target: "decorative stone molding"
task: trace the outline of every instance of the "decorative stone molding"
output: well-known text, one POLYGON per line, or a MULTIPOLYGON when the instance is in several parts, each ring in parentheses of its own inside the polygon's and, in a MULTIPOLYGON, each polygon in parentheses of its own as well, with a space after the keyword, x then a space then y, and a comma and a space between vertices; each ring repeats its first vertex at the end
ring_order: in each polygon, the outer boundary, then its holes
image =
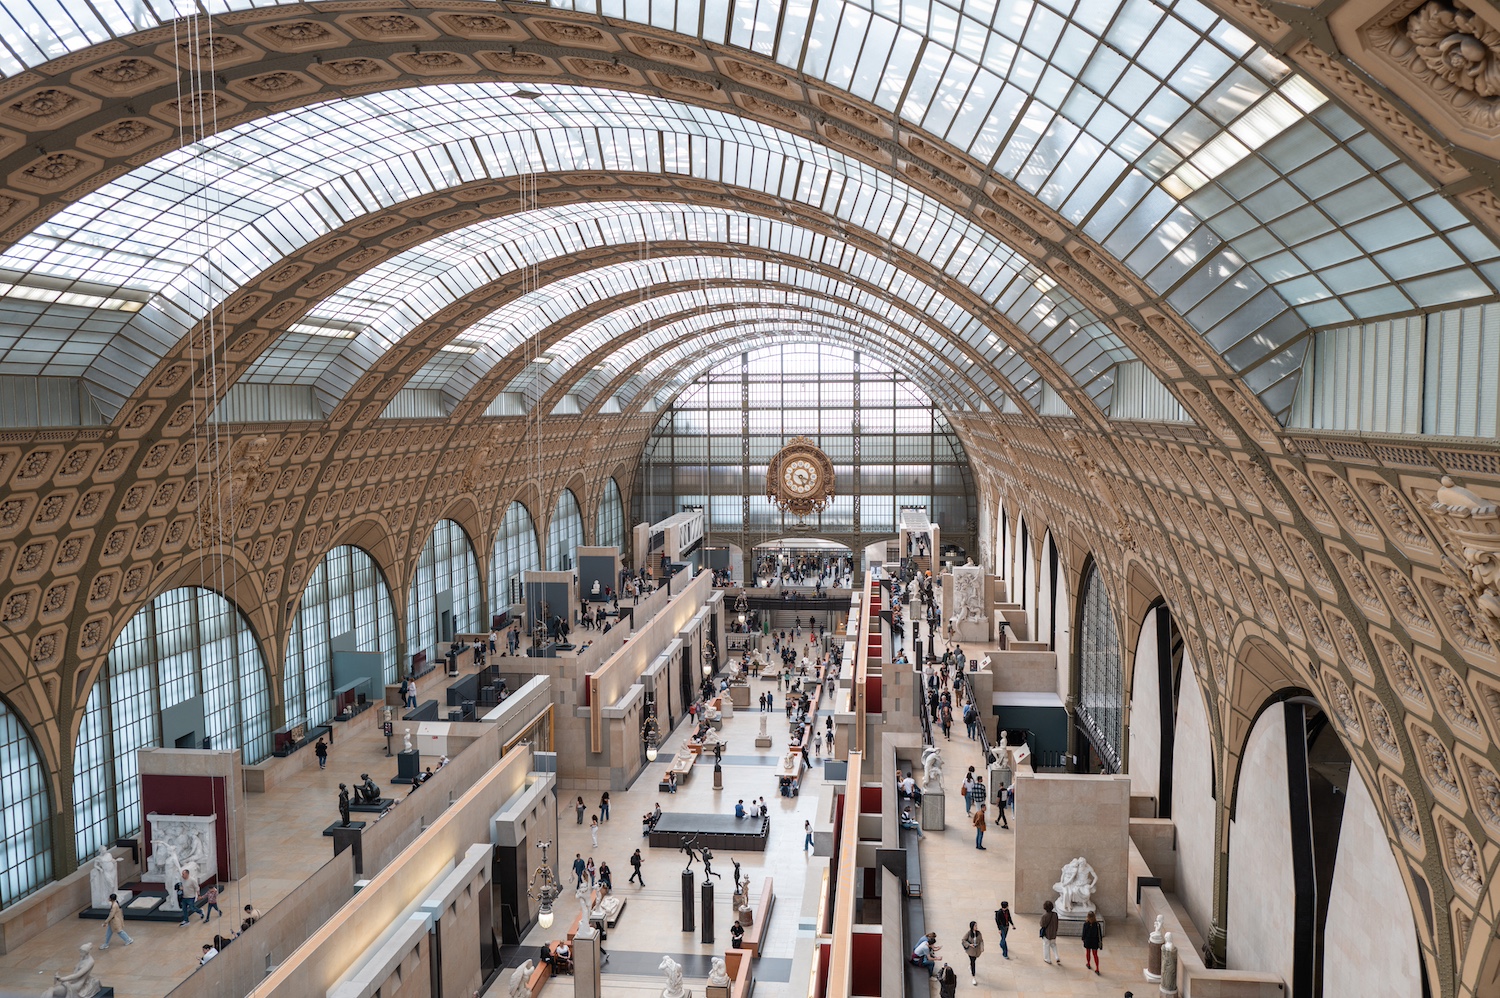
POLYGON ((1500 128, 1500 32, 1459 0, 1400 3, 1366 28, 1365 37, 1372 47, 1406 70, 1446 103, 1455 115, 1471 125, 1486 129, 1500 128))
POLYGON ((1421 834, 1416 812, 1416 807, 1411 794, 1404 786, 1386 776, 1383 780, 1385 787, 1385 797, 1389 803, 1392 819, 1400 834, 1415 844, 1421 842, 1421 834))
POLYGON ((1438 823, 1445 843, 1450 877, 1456 885, 1476 895, 1483 891, 1484 884, 1481 857, 1474 842, 1463 829, 1440 817, 1438 823))
POLYGON ((1430 508, 1451 539, 1443 545, 1447 556, 1444 560, 1444 572, 1463 585, 1481 612, 1491 620, 1500 621, 1500 508, 1468 489, 1457 485, 1452 478, 1445 476, 1430 508))

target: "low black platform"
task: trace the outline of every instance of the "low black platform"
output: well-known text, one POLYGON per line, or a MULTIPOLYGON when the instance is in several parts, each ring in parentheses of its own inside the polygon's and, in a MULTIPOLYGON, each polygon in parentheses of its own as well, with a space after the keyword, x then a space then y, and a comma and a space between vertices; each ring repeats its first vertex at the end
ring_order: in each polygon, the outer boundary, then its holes
POLYGON ((352 821, 345 827, 341 821, 336 821, 323 831, 323 836, 328 837, 333 837, 335 829, 346 827, 356 829, 362 829, 366 827, 366 822, 360 821, 352 821))
POLYGON ((351 812, 376 813, 383 813, 395 805, 396 800, 383 797, 373 802, 367 802, 351 801, 349 808, 351 812))
POLYGON ((731 814, 693 813, 663 813, 648 838, 651 847, 680 848, 684 837, 696 836, 696 847, 707 846, 716 852, 733 851, 749 851, 764 852, 769 831, 770 818, 738 819, 731 814))

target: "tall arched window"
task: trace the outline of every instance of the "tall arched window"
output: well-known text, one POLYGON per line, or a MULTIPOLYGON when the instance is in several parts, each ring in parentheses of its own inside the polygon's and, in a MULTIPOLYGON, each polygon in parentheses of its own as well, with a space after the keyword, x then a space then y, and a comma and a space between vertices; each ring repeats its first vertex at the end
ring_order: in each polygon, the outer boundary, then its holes
POLYGON ((287 723, 304 720, 310 725, 326 723, 332 715, 332 663, 335 637, 353 634, 352 650, 382 653, 387 683, 397 679, 397 634, 394 607, 386 581, 371 556, 355 546, 340 546, 329 551, 306 583, 289 636, 282 680, 287 723))
POLYGON ((559 496, 549 528, 548 547, 548 569, 554 571, 565 571, 573 567, 577 547, 584 542, 584 534, 582 516, 575 496, 571 490, 564 489, 559 496))
POLYGON ((249 623, 235 606, 215 591, 186 586, 161 594, 131 618, 114 642, 106 664, 87 701, 74 760, 75 841, 78 855, 85 856, 142 826, 137 749, 162 746, 164 711, 200 697, 205 730, 195 732, 217 749, 239 748, 244 764, 258 763, 270 753, 270 708, 265 661, 249 623))
POLYGON ((434 661, 438 660, 437 645, 460 633, 474 633, 481 630, 482 599, 477 561, 472 544, 461 526, 453 520, 443 519, 436 524, 420 556, 409 593, 407 616, 407 641, 409 655, 426 650, 434 661))
POLYGON ((613 546, 624 549, 624 510, 620 492, 613 478, 606 479, 604 494, 600 501, 596 517, 596 534, 595 543, 600 546, 613 546))
POLYGON ((520 501, 513 501, 505 514, 496 537, 490 576, 491 613, 498 613, 523 600, 521 585, 524 572, 542 569, 540 548, 533 520, 527 508, 520 501))
POLYGON ((1123 726, 1123 670, 1118 636, 1104 584, 1091 560, 1085 570, 1079 632, 1079 691, 1077 717, 1107 771, 1119 773, 1123 726))
POLYGON ((46 775, 29 733, 21 721, 4 702, 0 701, 0 778, 0 907, 7 906, 38 889, 52 879, 51 823, 53 810, 50 804, 46 775))

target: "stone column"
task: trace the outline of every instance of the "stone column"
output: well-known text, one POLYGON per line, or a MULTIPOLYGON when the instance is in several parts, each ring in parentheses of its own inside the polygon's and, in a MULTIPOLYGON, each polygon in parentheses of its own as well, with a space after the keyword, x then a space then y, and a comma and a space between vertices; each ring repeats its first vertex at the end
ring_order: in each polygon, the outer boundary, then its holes
POLYGON ((1159 987, 1159 995, 1163 998, 1175 998, 1178 994, 1177 980, 1178 976, 1178 959, 1177 948, 1172 939, 1172 935, 1169 931, 1165 935, 1161 953, 1161 975, 1159 987))
POLYGON ((1159 915, 1148 939, 1147 962, 1144 972, 1145 980, 1155 983, 1161 981, 1162 951, 1164 940, 1161 927, 1162 919, 1159 915))
POLYGON ((574 972, 575 976, 573 984, 575 998, 602 998, 601 986, 600 943, 598 930, 589 922, 583 922, 575 935, 573 947, 574 972))

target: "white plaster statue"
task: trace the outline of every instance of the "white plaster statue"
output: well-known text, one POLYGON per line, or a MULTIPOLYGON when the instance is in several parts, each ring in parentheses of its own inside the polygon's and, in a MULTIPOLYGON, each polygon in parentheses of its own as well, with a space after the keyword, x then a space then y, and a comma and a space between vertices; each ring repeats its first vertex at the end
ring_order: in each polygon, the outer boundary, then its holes
POLYGON ((1164 942, 1163 932, 1164 916, 1158 915, 1154 922, 1153 928, 1148 940, 1149 942, 1159 944, 1164 942))
POLYGON ((43 994, 43 998, 90 998, 98 993, 102 986, 100 980, 93 974, 94 960, 90 954, 92 943, 85 943, 80 946, 81 958, 72 971, 54 974, 54 982, 43 994))
POLYGON ((596 920, 612 921, 617 917, 624 903, 622 899, 611 894, 606 896, 592 912, 590 918, 596 920))
POLYGON ((662 998, 684 998, 685 992, 683 985, 683 974, 681 966, 669 955, 664 955, 658 969, 664 974, 666 986, 662 993, 662 998))
POLYGON ((533 960, 527 960, 513 972, 509 980, 508 991, 509 998, 529 998, 530 992, 529 979, 535 968, 533 960))
POLYGON ((403 728, 403 751, 408 752, 414 751, 412 740, 410 727, 403 728))
POLYGON ((767 727, 768 715, 762 713, 760 717, 760 737, 768 737, 768 731, 767 727))
POLYGON ((212 816, 180 815, 179 816, 148 814, 151 830, 151 852, 143 879, 161 881, 168 889, 168 902, 164 910, 177 910, 170 886, 184 879, 182 871, 187 869, 192 880, 200 882, 218 875, 215 840, 216 818, 212 816))
POLYGON ((587 885, 581 884, 575 891, 575 896, 580 905, 581 913, 581 918, 584 923, 588 922, 592 913, 591 897, 592 891, 587 885))
POLYGON ((728 975, 724 958, 716 956, 712 958, 710 971, 706 983, 710 986, 722 987, 730 985, 731 981, 728 975))
POLYGON ((591 590, 591 595, 598 596, 601 591, 601 586, 600 581, 596 579, 593 583, 591 590))
POLYGON ((104 909, 108 909, 110 895, 118 891, 118 868, 119 860, 110 853, 107 848, 101 847, 97 856, 91 865, 90 876, 91 907, 104 909))
POLYGON ((1053 885, 1053 889, 1058 892, 1057 908, 1060 915, 1083 915, 1096 909, 1092 898, 1097 888, 1097 874, 1084 857, 1078 857, 1066 864, 1062 869, 1060 881, 1053 885))
POLYGON ((924 749, 922 756, 922 762, 924 774, 923 783, 923 791, 943 793, 943 765, 940 750, 934 745, 924 749))
POLYGON ((983 569, 970 565, 953 569, 952 574, 954 598, 954 611, 950 619, 955 624, 967 621, 985 622, 983 603, 983 569))

